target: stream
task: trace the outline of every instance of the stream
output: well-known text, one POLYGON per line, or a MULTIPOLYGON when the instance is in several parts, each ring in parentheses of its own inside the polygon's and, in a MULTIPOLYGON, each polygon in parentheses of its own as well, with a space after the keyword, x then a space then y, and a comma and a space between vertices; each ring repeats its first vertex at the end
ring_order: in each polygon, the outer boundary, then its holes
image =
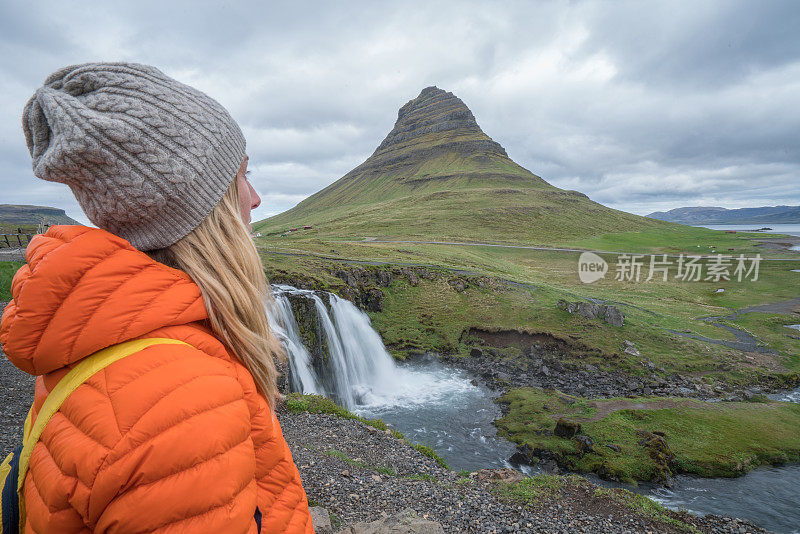
MULTIPOLYGON (((493 423, 501 414, 491 391, 473 380, 466 372, 442 365, 434 358, 398 363, 389 355, 366 315, 349 302, 336 296, 282 285, 273 285, 276 305, 269 313, 271 325, 288 351, 290 363, 290 382, 293 390, 324 395, 364 417, 381 419, 391 427, 404 433, 408 440, 430 446, 456 470, 510 467, 508 459, 517 450, 513 444, 498 436, 493 423), (299 305, 304 310, 314 310, 313 337, 318 346, 327 346, 325 357, 316 359, 302 341, 295 311, 299 305)), ((671 489, 649 484, 636 487, 611 483, 590 475, 586 477, 599 485, 623 487, 647 495, 672 509, 684 508, 699 515, 712 514, 744 518, 780 534, 800 534, 800 465, 760 468, 736 479, 706 479, 681 475, 677 476, 671 489)), ((800 402, 800 388, 787 393, 770 395, 775 401, 800 402)), ((516 466, 529 475, 539 472, 538 468, 531 466, 516 466)))

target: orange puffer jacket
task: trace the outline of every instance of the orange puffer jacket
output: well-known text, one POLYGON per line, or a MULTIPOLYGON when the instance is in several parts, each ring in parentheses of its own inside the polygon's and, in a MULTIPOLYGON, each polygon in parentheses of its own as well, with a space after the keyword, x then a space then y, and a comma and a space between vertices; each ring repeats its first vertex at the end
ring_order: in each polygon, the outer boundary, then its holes
POLYGON ((199 287, 184 273, 156 262, 123 239, 101 230, 78 226, 54 226, 44 235, 35 237, 26 251, 27 265, 21 268, 12 282, 13 301, 6 307, 0 327, 0 342, 9 359, 21 370, 36 376, 34 417, 47 395, 77 361, 105 347, 136 338, 165 337, 180 340, 192 345, 154 345, 108 366, 79 387, 52 418, 33 451, 25 484, 27 515, 26 532, 47 533, 101 532, 148 532, 257 533, 257 508, 263 533, 313 533, 306 495, 275 415, 257 390, 251 375, 210 331, 199 287))

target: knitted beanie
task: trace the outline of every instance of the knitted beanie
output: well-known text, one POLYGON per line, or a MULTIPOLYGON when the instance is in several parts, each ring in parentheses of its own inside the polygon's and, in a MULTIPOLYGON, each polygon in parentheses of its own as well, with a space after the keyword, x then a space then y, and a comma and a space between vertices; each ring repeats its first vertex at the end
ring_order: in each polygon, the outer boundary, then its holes
POLYGON ((218 203, 233 181, 245 155, 245 140, 238 125, 220 104, 200 91, 176 81, 151 66, 127 63, 94 63, 66 67, 50 75, 24 107, 22 123, 35 177, 69 185, 88 218, 96 225, 126 239, 136 248, 143 251, 168 247, 196 228, 218 203))

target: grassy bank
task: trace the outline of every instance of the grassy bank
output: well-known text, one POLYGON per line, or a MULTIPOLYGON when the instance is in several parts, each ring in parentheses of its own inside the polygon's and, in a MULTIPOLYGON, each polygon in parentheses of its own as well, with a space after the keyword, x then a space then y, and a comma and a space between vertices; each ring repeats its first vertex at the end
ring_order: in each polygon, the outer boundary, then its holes
POLYGON ((0 301, 9 301, 11 298, 11 284, 13 277, 16 272, 25 262, 6 262, 0 261, 0 301))
POLYGON ((589 400, 556 392, 527 388, 509 390, 499 401, 508 405, 507 414, 496 423, 501 434, 520 445, 526 445, 533 451, 553 451, 563 467, 580 472, 594 472, 610 478, 625 481, 661 480, 674 473, 689 473, 701 476, 738 476, 762 464, 778 464, 800 460, 800 405, 793 403, 769 402, 762 398, 760 402, 706 402, 688 399, 650 398, 589 400), (577 435, 589 438, 561 437, 555 432, 558 419, 581 425, 577 435))

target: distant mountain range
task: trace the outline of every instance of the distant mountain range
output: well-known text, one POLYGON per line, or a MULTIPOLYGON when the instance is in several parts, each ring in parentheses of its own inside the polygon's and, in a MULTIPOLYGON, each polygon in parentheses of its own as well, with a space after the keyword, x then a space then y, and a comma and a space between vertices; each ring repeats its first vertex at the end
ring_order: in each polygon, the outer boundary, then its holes
POLYGON ((711 224, 796 224, 800 223, 800 206, 768 206, 766 207, 730 209, 719 207, 686 207, 678 208, 665 212, 654 212, 646 217, 660 220, 690 225, 711 224))
POLYGON ((510 159, 504 148, 483 132, 469 108, 456 95, 435 87, 427 87, 416 97, 401 107, 394 127, 369 158, 337 181, 306 199, 292 209, 255 224, 254 229, 267 235, 281 234, 289 229, 313 225, 314 236, 343 237, 385 236, 417 240, 469 240, 527 244, 572 239, 612 232, 634 231, 666 224, 655 220, 615 210, 594 202, 581 192, 559 189, 510 159))
POLYGON ((66 215, 65 210, 51 207, 27 205, 0 204, 0 223, 4 224, 25 226, 34 225, 38 225, 42 220, 52 225, 60 224, 65 225, 78 225, 80 223, 66 215))

